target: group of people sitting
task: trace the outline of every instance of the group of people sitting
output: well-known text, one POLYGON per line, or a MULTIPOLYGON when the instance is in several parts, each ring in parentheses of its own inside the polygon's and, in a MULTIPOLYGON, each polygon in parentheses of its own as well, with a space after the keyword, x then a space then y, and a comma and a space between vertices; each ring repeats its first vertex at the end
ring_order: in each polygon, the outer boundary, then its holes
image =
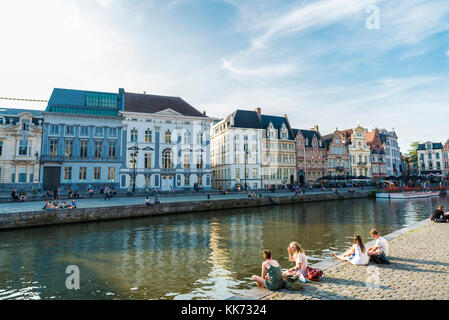
POLYGON ((77 205, 75 199, 72 200, 72 201, 67 204, 67 203, 64 199, 60 204, 58 200, 51 201, 47 201, 42 209, 44 210, 57 209, 72 209, 77 208, 77 205))
POLYGON ((24 191, 21 190, 20 193, 17 193, 17 191, 15 188, 11 194, 13 201, 24 202, 26 200, 26 196, 24 191))
MULTIPOLYGON (((304 250, 298 242, 295 241, 290 243, 287 249, 289 258, 289 261, 295 262, 295 266, 283 272, 278 261, 273 258, 270 250, 263 250, 263 259, 261 276, 253 275, 252 278, 256 283, 258 287, 266 288, 270 290, 275 290, 283 288, 283 276, 297 276, 301 282, 307 282, 308 262, 304 250)), ((374 246, 368 249, 364 245, 360 235, 356 234, 354 237, 354 244, 346 252, 341 255, 332 254, 333 257, 350 263, 354 265, 366 265, 370 262, 381 264, 388 264, 390 263, 387 257, 388 253, 388 242, 379 233, 375 228, 370 231, 372 238, 376 240, 374 246)))
MULTIPOLYGON (((308 264, 304 250, 298 242, 295 241, 290 243, 287 249, 289 257, 289 261, 295 261, 295 267, 289 269, 283 273, 278 261, 273 259, 272 254, 270 250, 263 250, 263 255, 264 261, 262 264, 262 269, 261 276, 253 275, 252 278, 256 283, 258 287, 266 288, 270 290, 275 290, 283 288, 283 276, 297 276, 301 279, 306 279, 307 273, 306 275, 308 264)), ((304 283, 307 280, 303 280, 304 283)))
POLYGON ((382 237, 376 229, 372 229, 370 232, 372 238, 375 239, 375 243, 373 247, 367 249, 363 243, 361 236, 357 233, 354 237, 353 244, 346 252, 341 255, 332 254, 333 257, 340 260, 348 262, 355 265, 366 265, 370 262, 381 264, 389 264, 389 261, 387 257, 389 248, 388 247, 388 243, 386 239, 382 237))
POLYGON ((250 191, 248 194, 248 197, 257 197, 257 195, 254 191, 250 191))
MULTIPOLYGON (((144 203, 148 209, 150 207, 151 203, 149 196, 147 195, 146 199, 145 199, 144 203)), ((155 196, 154 203, 155 204, 159 204, 160 202, 157 196, 155 196)))
POLYGON ((433 221, 439 223, 444 223, 449 222, 449 212, 444 212, 443 210, 444 208, 441 204, 436 211, 435 209, 435 211, 430 218, 433 221))

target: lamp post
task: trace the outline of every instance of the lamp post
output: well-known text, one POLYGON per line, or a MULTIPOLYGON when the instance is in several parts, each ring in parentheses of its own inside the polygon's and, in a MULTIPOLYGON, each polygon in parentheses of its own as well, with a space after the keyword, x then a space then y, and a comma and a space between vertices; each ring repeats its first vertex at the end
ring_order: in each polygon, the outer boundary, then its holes
POLYGON ((244 178, 245 184, 244 186, 245 190, 247 190, 247 180, 246 167, 248 159, 248 155, 249 153, 247 149, 245 149, 245 159, 244 174, 245 180, 244 178))
POLYGON ((128 149, 128 150, 132 150, 134 151, 133 156, 133 183, 132 192, 135 193, 136 187, 136 171, 137 159, 138 151, 140 150, 138 147, 137 141, 136 139, 135 145, 129 148, 128 149))

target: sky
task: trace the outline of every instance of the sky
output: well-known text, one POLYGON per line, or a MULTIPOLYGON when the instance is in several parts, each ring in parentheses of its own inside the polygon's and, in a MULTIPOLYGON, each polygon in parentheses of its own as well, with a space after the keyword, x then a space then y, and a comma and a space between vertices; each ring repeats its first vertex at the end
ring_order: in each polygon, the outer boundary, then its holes
MULTIPOLYGON (((402 152, 407 152, 412 141, 432 141, 445 142, 449 137, 449 0, 147 0, 0 0, 0 97, 9 97, 48 100, 54 87, 111 92, 118 92, 119 87, 131 92, 179 96, 210 117, 222 118, 237 109, 261 108, 264 114, 287 116, 293 128, 308 129, 317 124, 322 134, 355 127, 357 122, 370 130, 376 127, 396 130, 402 152)), ((44 109, 46 103, 0 100, 0 107, 44 109)))

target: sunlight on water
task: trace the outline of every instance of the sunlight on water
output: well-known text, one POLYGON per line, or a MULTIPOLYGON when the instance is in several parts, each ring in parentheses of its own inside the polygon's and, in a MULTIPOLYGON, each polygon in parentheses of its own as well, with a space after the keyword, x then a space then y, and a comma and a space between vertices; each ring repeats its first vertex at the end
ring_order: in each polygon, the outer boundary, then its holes
POLYGON ((304 204, 164 216, 145 218, 7 231, 0 232, 0 299, 222 299, 254 287, 250 277, 254 274, 260 274, 261 250, 270 248, 283 269, 291 267, 286 249, 290 241, 298 241, 305 248, 309 262, 315 263, 329 257, 331 252, 341 252, 350 244, 355 233, 360 233, 365 241, 370 241, 369 231, 373 226, 385 234, 428 218, 438 204, 449 205, 448 198, 394 200, 382 199, 375 200, 367 199, 321 202, 304 204), (65 283, 67 275, 65 271, 68 265, 77 265, 80 270, 80 290, 66 290, 65 283))

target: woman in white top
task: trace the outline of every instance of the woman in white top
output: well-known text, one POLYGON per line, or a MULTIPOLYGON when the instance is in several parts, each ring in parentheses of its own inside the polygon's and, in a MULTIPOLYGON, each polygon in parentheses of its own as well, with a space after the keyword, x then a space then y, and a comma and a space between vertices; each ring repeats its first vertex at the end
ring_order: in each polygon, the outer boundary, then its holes
POLYGON ((289 260, 290 261, 295 261, 295 267, 288 269, 286 272, 287 275, 297 275, 299 278, 301 274, 306 278, 307 272, 306 272, 308 264, 307 259, 305 255, 305 252, 298 242, 291 242, 288 248, 289 260))
POLYGON ((355 265, 366 265, 369 263, 369 259, 366 248, 365 247, 361 238, 357 233, 354 237, 354 244, 343 254, 339 256, 332 254, 333 257, 343 261, 345 261, 355 265))

